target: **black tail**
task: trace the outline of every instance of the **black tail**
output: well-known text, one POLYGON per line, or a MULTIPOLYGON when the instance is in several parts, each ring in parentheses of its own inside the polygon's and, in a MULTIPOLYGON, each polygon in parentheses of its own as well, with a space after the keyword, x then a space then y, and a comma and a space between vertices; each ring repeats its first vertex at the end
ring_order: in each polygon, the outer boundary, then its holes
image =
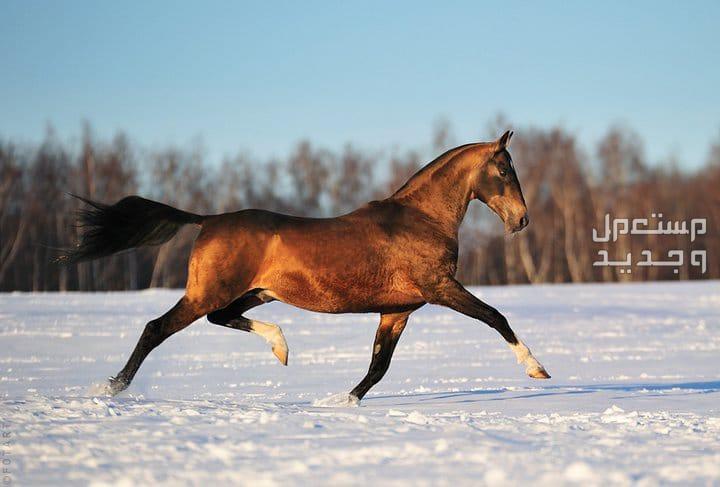
POLYGON ((136 196, 125 197, 113 205, 105 205, 71 194, 91 207, 78 211, 78 227, 82 229, 79 244, 66 252, 57 259, 63 262, 77 262, 95 259, 140 246, 157 245, 164 243, 171 239, 184 224, 201 224, 205 217, 177 209, 167 205, 136 196))

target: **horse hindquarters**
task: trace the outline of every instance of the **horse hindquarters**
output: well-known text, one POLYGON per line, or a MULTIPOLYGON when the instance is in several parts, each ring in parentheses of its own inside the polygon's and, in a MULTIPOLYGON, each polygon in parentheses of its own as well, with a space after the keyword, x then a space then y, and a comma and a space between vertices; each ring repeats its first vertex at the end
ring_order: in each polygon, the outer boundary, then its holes
MULTIPOLYGON (((244 295, 249 290, 245 288, 252 278, 254 270, 252 257, 243 254, 247 247, 236 245, 219 231, 212 221, 218 217, 210 217, 197 239, 190 257, 188 277, 185 294, 175 306, 161 317, 151 321, 147 324, 130 358, 125 366, 110 382, 108 392, 115 394, 128 387, 147 355, 169 337, 187 327, 200 317, 226 307, 236 298, 244 295), (237 264, 243 260, 249 264, 244 266, 237 264)), ((267 329, 257 326, 259 330, 267 333, 267 329)))

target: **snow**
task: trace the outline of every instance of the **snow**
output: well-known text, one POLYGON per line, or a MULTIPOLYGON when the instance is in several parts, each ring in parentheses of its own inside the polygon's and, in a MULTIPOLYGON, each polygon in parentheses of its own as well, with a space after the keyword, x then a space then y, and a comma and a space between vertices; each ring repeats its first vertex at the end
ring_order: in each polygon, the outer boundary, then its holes
POLYGON ((671 482, 708 485, 720 482, 720 282, 707 281, 687 283, 517 286, 472 289, 474 293, 506 313, 512 326, 554 378, 547 381, 530 380, 496 332, 450 310, 427 306, 412 315, 387 376, 357 405, 348 401, 347 392, 363 377, 369 362, 378 315, 320 315, 274 302, 251 311, 248 316, 280 324, 290 345, 289 367, 282 367, 261 337, 212 325, 203 319, 169 340, 149 356, 129 390, 114 398, 91 395, 91 386, 120 370, 147 321, 164 313, 182 294, 175 290, 98 294, 0 294, 0 413, 10 475, 18 485, 126 485, 149 484, 341 485, 365 483, 432 485, 501 485, 529 482, 540 485, 658 484, 671 482))

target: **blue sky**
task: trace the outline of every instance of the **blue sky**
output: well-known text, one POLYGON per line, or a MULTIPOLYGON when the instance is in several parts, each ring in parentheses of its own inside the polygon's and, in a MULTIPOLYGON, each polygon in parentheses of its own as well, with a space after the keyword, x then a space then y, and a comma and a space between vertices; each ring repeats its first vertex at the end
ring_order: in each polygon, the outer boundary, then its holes
POLYGON ((243 150, 261 157, 284 154, 302 137, 336 149, 348 140, 366 149, 428 147, 434 121, 441 117, 451 121, 458 144, 478 139, 499 111, 517 126, 559 124, 576 133, 588 150, 612 123, 626 124, 642 137, 647 156, 659 162, 675 155, 688 169, 704 164, 709 144, 720 136, 720 2, 354 2, 213 2, 5 1, 0 4, 0 137, 30 142, 40 140, 49 121, 63 138, 78 137, 83 119, 90 120, 99 136, 108 137, 120 128, 149 149, 200 140, 213 160, 243 150))

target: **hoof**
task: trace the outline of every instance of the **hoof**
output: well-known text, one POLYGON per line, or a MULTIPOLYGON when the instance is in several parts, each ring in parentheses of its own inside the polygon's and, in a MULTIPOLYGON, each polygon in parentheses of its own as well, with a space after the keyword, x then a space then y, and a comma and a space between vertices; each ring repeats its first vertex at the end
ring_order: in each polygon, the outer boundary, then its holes
POLYGON ((550 379, 551 377, 544 368, 540 367, 537 367, 526 370, 527 374, 532 378, 537 379, 550 379))
POLYGON ((283 339, 283 343, 274 345, 273 344, 272 351, 278 359, 282 365, 287 366, 288 364, 288 350, 287 346, 284 342, 284 336, 283 339))
POLYGON ((90 396, 104 396, 111 397, 117 395, 128 387, 127 383, 114 377, 109 377, 106 383, 97 384, 97 383, 90 386, 87 391, 90 396))
POLYGON ((114 396, 125 390, 129 384, 122 380, 115 377, 111 377, 108 379, 107 390, 107 395, 114 396))
POLYGON ((358 407, 360 401, 358 397, 352 394, 344 393, 340 393, 317 400, 312 403, 312 407, 340 408, 343 407, 358 407))

